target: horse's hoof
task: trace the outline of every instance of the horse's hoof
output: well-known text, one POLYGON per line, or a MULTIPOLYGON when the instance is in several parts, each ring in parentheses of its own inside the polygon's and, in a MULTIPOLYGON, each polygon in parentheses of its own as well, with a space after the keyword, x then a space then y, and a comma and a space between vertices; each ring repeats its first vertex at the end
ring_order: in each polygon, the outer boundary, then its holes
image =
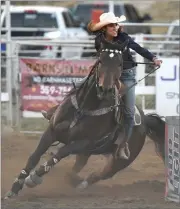
POLYGON ((30 188, 36 187, 37 185, 41 184, 43 179, 41 178, 43 177, 40 177, 34 172, 30 174, 25 180, 25 185, 30 188))
POLYGON ((18 195, 11 191, 7 192, 6 195, 1 199, 3 200, 7 200, 13 197, 14 197, 18 195))
POLYGON ((81 182, 76 188, 82 190, 87 188, 89 184, 88 185, 88 181, 85 180, 81 182))
POLYGON ((68 173, 66 177, 67 177, 67 181, 70 185, 72 188, 76 188, 83 180, 82 178, 75 174, 69 173, 68 173))

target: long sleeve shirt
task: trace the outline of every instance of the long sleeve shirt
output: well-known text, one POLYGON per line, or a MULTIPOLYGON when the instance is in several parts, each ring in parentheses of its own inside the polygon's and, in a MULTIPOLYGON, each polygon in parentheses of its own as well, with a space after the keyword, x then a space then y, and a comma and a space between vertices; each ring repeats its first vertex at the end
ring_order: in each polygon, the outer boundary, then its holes
MULTIPOLYGON (((128 34, 124 32, 120 32, 117 37, 114 38, 114 41, 118 41, 118 42, 122 43, 127 40, 128 40, 127 50, 123 53, 123 61, 126 61, 123 63, 124 69, 129 69, 135 66, 135 63, 131 54, 130 49, 134 50, 136 52, 145 58, 151 61, 152 61, 155 56, 151 52, 146 49, 142 47, 131 38, 128 34)), ((97 51, 99 51, 101 42, 101 35, 98 35, 95 39, 95 47, 97 51)))

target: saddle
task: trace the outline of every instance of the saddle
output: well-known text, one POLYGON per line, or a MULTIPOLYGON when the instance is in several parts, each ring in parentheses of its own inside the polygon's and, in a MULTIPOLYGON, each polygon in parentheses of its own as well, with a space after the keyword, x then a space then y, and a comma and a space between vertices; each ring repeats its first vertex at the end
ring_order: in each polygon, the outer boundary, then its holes
MULTIPOLYGON (((123 109, 119 106, 117 105, 121 103, 121 98, 119 96, 119 90, 116 85, 115 90, 115 107, 116 105, 115 110, 115 119, 118 124, 121 124, 123 109)), ((141 125, 141 115, 137 106, 135 104, 135 108, 134 123, 135 126, 141 125)), ((59 105, 56 106, 52 108, 47 111, 46 115, 45 115, 42 113, 44 117, 48 119, 49 120, 55 111, 56 109, 59 105)), ((82 83, 84 83, 84 81, 88 78, 86 77, 84 78, 79 82, 74 83, 75 87, 75 88, 79 88, 82 83)))

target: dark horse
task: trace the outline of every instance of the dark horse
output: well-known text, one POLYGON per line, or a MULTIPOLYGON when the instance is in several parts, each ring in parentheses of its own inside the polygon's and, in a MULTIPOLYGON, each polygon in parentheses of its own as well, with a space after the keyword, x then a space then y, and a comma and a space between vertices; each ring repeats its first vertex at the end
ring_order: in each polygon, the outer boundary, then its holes
POLYGON ((76 186, 84 188, 98 181, 112 177, 114 174, 128 166, 137 156, 143 147, 147 133, 155 141, 161 154, 164 144, 164 138, 163 134, 164 128, 164 122, 157 116, 144 116, 142 109, 137 110, 141 119, 139 124, 134 127, 132 136, 129 143, 131 155, 128 160, 116 159, 114 155, 117 146, 115 142, 121 140, 123 132, 123 100, 119 96, 120 88, 119 78, 123 68, 122 54, 126 47, 127 43, 111 43, 104 40, 101 49, 99 59, 92 69, 86 80, 76 89, 71 90, 66 97, 63 102, 56 110, 50 120, 49 125, 42 136, 38 145, 34 153, 30 156, 26 165, 22 170, 14 182, 10 191, 4 198, 7 199, 18 194, 25 184, 29 187, 34 187, 42 182, 42 177, 46 174, 62 159, 71 154, 77 154, 76 161, 70 176, 76 186), (94 154, 109 154, 110 158, 107 164, 102 172, 92 174, 86 179, 82 181, 76 181, 77 173, 84 167, 87 162, 89 157, 94 154), (56 140, 64 144, 64 146, 58 149, 57 153, 52 155, 49 160, 39 167, 35 169, 41 157, 56 140), (161 129, 157 129, 160 125, 161 129))

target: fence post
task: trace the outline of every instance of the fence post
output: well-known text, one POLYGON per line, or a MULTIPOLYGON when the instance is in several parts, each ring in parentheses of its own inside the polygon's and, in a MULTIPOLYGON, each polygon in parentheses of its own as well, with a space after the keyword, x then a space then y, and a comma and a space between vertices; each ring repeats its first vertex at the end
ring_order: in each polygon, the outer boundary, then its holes
MULTIPOLYGON (((136 75, 136 79, 139 80, 143 78, 144 76, 145 78, 145 65, 138 65, 136 75)), ((135 38, 135 41, 140 44, 142 48, 143 47, 143 43, 142 42, 144 38, 143 34, 137 34, 135 38)), ((136 62, 144 62, 144 58, 141 55, 137 54, 136 57, 136 62)), ((145 97, 143 94, 142 99, 142 108, 144 111, 145 107, 145 97)), ((139 83, 138 82, 138 86, 145 86, 145 79, 143 80, 139 83)))
POLYGON ((14 60, 13 71, 13 84, 14 94, 15 106, 14 110, 15 108, 15 127, 19 133, 21 128, 20 125, 21 127, 20 123, 21 124, 20 118, 21 114, 20 105, 20 82, 19 84, 20 80, 19 81, 20 77, 20 71, 19 60, 20 62, 19 57, 19 44, 15 42, 13 44, 13 51, 14 57, 13 62, 14 60))
POLYGON ((180 136, 179 138, 180 130, 180 117, 176 116, 169 116, 167 117, 166 118, 166 144, 165 155, 166 175, 166 187, 165 198, 166 200, 175 202, 180 203, 180 136))
POLYGON ((10 124, 11 128, 13 124, 12 107, 12 62, 11 64, 12 60, 11 45, 11 23, 10 6, 11 5, 10 1, 6 1, 6 28, 8 29, 7 32, 6 55, 6 70, 7 86, 7 90, 9 98, 8 105, 7 122, 9 126, 10 124))
POLYGON ((113 12, 114 14, 114 1, 108 1, 109 5, 109 12, 113 12))

